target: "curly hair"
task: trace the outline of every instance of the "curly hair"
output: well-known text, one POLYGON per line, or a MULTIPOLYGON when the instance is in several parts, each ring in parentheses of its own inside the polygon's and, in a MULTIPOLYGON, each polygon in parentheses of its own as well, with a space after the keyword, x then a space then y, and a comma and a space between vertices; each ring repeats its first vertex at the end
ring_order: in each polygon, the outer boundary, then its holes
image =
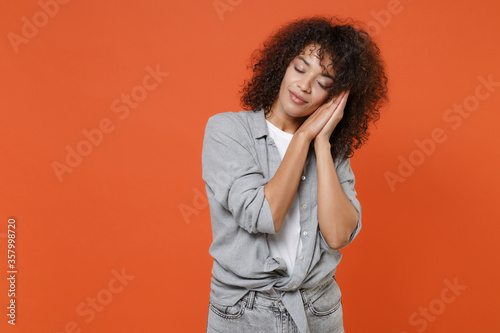
POLYGON ((375 123, 380 117, 379 109, 387 100, 387 78, 385 74, 385 64, 380 55, 380 50, 367 32, 358 26, 363 24, 359 21, 354 21, 350 18, 344 21, 334 17, 313 16, 313 17, 298 19, 280 28, 264 42, 262 49, 255 50, 250 58, 250 67, 253 67, 253 74, 250 81, 245 80, 241 92, 241 103, 244 109, 256 112, 264 108, 266 116, 279 93, 281 82, 290 63, 304 48, 312 43, 319 45, 318 54, 321 63, 325 51, 330 54, 335 75, 333 85, 328 90, 328 96, 325 102, 345 90, 350 89, 343 117, 337 125, 330 138, 332 156, 353 157, 355 149, 359 149, 369 136, 368 127, 370 122, 375 123))

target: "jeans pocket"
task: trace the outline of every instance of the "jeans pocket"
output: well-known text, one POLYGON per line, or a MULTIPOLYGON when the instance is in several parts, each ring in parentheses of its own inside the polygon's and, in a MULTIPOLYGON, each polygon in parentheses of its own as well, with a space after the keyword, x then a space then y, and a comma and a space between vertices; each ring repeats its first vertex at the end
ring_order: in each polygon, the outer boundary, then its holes
POLYGON ((237 319, 243 316, 245 311, 246 303, 246 299, 240 299, 235 305, 231 306, 227 306, 216 303, 211 300, 209 302, 209 307, 212 311, 214 313, 220 317, 226 319, 237 319))
POLYGON ((309 299, 308 306, 313 315, 319 316, 323 316, 331 314, 336 311, 341 307, 341 293, 338 284, 334 278, 331 283, 329 283, 324 287, 319 290, 309 299))

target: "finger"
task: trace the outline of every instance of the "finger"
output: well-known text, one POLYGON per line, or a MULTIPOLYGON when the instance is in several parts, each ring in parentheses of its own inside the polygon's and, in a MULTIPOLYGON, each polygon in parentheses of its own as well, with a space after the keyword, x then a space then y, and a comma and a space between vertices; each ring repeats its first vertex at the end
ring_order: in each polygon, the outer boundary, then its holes
POLYGON ((344 91, 339 94, 339 97, 341 98, 337 98, 335 103, 334 103, 330 106, 328 106, 329 110, 329 112, 335 113, 339 113, 339 112, 343 113, 343 110, 346 104, 347 99, 348 91, 344 91))
POLYGON ((338 94, 334 96, 331 100, 318 108, 315 113, 321 113, 327 114, 329 118, 334 112, 334 111, 338 109, 339 105, 341 105, 342 102, 345 97, 347 91, 343 91, 338 94))
POLYGON ((342 101, 344 97, 344 92, 341 92, 340 94, 336 96, 335 100, 333 102, 329 107, 333 108, 331 109, 336 109, 338 106, 342 101))
POLYGON ((343 94, 343 92, 340 92, 340 93, 336 95, 330 100, 330 104, 334 103, 333 102, 337 101, 342 98, 343 94))
POLYGON ((345 106, 346 102, 347 102, 348 96, 350 92, 350 90, 346 90, 348 91, 345 91, 343 98, 342 104, 345 106))
POLYGON ((337 103, 336 104, 337 106, 343 102, 345 100, 346 100, 349 93, 348 91, 341 91, 343 92, 339 93, 338 98, 336 100, 337 103))

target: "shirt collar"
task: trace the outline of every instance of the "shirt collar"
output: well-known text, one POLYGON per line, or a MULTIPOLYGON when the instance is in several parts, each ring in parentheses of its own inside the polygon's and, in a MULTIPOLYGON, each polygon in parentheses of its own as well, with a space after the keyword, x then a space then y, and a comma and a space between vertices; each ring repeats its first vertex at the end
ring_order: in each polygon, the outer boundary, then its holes
POLYGON ((250 111, 252 115, 253 125, 254 134, 253 134, 255 139, 260 138, 260 137, 269 135, 265 117, 265 113, 263 108, 259 109, 261 110, 255 111, 250 111))
MULTIPOLYGON (((269 134, 268 129, 266 122, 264 109, 262 107, 260 110, 256 111, 247 111, 245 112, 250 112, 253 123, 253 135, 255 139, 261 138, 261 137, 270 135, 269 134)), ((310 148, 313 147, 313 140, 310 144, 310 148)))

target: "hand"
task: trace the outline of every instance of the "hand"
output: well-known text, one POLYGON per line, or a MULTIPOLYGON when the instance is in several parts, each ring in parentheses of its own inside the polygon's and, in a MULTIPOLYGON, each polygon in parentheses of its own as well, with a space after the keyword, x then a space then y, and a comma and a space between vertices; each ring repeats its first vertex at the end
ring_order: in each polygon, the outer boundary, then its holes
POLYGON ((324 104, 328 110, 328 114, 331 114, 331 116, 320 132, 316 136, 314 139, 315 142, 322 141, 329 142, 331 136, 335 128, 342 118, 344 113, 344 110, 350 90, 347 90, 340 93, 333 103, 331 102, 324 104))
MULTIPOLYGON (((327 132, 330 131, 330 135, 333 131, 333 129, 328 128, 324 130, 325 125, 329 122, 331 123, 327 127, 335 127, 338 122, 336 119, 332 120, 332 118, 338 108, 340 107, 343 114, 343 108, 345 105, 345 101, 343 105, 339 106, 341 104, 344 93, 340 93, 339 95, 335 96, 329 101, 323 104, 314 111, 301 125, 296 132, 296 134, 303 133, 309 142, 316 138, 319 133, 322 132, 321 140, 327 136, 327 132)), ((328 141, 330 136, 328 136, 326 139, 328 141)), ((334 116, 338 118, 338 115, 334 116)), ((342 115, 339 117, 342 118, 342 115)))

